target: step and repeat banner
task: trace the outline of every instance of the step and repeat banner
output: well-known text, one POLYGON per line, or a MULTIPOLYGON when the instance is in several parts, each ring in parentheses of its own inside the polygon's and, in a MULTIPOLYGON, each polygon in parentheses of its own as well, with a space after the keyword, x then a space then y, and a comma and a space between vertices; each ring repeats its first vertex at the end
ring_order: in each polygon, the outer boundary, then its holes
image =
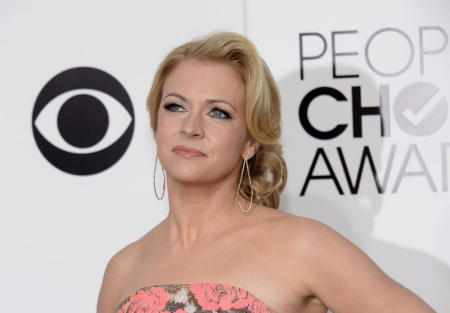
MULTIPOLYGON (((0 285, 4 308, 17 312, 26 312, 30 308, 55 312, 94 312, 104 269, 109 258, 122 247, 137 239, 166 217, 168 210, 167 200, 157 201, 154 195, 152 177, 156 151, 145 105, 146 97, 158 64, 174 46, 216 30, 234 31, 248 36, 255 44, 272 71, 281 89, 283 130, 282 142, 289 172, 287 186, 282 196, 281 209, 296 215, 314 218, 332 227, 359 246, 389 275, 422 297, 439 312, 450 312, 450 227, 450 118, 449 114, 450 90, 450 1, 444 1, 284 1, 252 0, 242 1, 136 1, 129 3, 118 1, 7 1, 0 2, 0 137, 2 145, 0 157, 0 241, 2 248, 0 285)), ((161 173, 157 173, 157 182, 162 182, 161 173)))
POLYGON ((449 173, 450 163, 450 49, 449 45, 450 25, 450 1, 280 1, 249 1, 247 9, 248 23, 247 34, 256 44, 273 71, 281 89, 283 108, 283 141, 289 172, 287 188, 283 196, 282 209, 292 213, 317 219, 331 226, 358 245, 388 274, 424 298, 439 312, 450 312, 450 232, 449 228, 450 214, 449 173))

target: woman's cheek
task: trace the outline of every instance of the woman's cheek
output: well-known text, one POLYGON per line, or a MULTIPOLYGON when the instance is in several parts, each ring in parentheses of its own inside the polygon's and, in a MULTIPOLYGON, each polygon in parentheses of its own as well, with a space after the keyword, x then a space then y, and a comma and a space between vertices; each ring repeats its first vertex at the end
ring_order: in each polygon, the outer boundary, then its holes
POLYGON ((160 143, 166 141, 170 135, 170 134, 174 132, 174 128, 176 127, 176 123, 177 122, 168 120, 165 116, 162 116, 160 120, 157 122, 159 122, 158 127, 158 134, 160 141, 160 143))
POLYGON ((239 154, 242 147, 243 141, 243 134, 241 134, 241 132, 235 130, 239 130, 239 126, 235 126, 234 128, 222 132, 222 137, 223 135, 222 142, 222 146, 224 149, 226 153, 231 154, 230 153, 234 155, 239 154))

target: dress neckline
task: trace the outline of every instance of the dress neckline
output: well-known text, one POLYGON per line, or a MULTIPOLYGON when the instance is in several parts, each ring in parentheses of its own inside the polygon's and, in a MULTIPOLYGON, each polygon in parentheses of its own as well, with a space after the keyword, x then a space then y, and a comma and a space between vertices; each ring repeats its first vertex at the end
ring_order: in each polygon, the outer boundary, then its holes
POLYGON ((255 296, 250 292, 242 288, 233 285, 221 283, 173 283, 171 284, 155 284, 146 286, 139 288, 134 292, 121 301, 116 308, 114 312, 115 313, 119 312, 125 304, 127 304, 131 297, 136 295, 140 292, 144 290, 149 290, 155 287, 178 287, 201 286, 219 286, 226 287, 247 293, 251 297, 255 298, 255 301, 267 307, 269 313, 277 313, 273 308, 255 296))

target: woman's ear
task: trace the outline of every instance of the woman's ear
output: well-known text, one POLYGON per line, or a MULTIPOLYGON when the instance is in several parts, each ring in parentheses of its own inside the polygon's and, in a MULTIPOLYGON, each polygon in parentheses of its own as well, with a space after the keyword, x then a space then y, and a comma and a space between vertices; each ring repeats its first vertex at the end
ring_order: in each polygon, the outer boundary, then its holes
POLYGON ((243 158, 247 157, 247 159, 251 159, 257 152, 260 146, 259 142, 258 142, 254 139, 249 139, 249 140, 246 145, 246 147, 243 154, 243 158))

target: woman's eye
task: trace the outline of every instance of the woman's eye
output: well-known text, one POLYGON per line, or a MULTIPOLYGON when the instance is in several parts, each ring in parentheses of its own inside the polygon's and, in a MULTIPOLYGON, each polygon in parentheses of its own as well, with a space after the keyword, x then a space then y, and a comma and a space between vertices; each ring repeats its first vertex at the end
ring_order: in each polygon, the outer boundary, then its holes
POLYGON ((211 112, 215 113, 213 115, 214 118, 224 119, 228 119, 230 118, 229 114, 221 110, 216 108, 211 111, 211 112))
MULTIPOLYGON (((211 110, 211 114, 213 118, 222 119, 230 119, 230 115, 226 112, 217 108, 213 108, 215 109, 211 110)), ((179 105, 175 103, 168 103, 170 104, 166 104, 163 106, 165 110, 173 112, 183 112, 184 110, 183 106, 179 105)))
POLYGON ((174 103, 172 103, 164 105, 164 109, 169 110, 167 111, 172 111, 177 112, 182 111, 179 109, 183 108, 182 106, 174 103))

